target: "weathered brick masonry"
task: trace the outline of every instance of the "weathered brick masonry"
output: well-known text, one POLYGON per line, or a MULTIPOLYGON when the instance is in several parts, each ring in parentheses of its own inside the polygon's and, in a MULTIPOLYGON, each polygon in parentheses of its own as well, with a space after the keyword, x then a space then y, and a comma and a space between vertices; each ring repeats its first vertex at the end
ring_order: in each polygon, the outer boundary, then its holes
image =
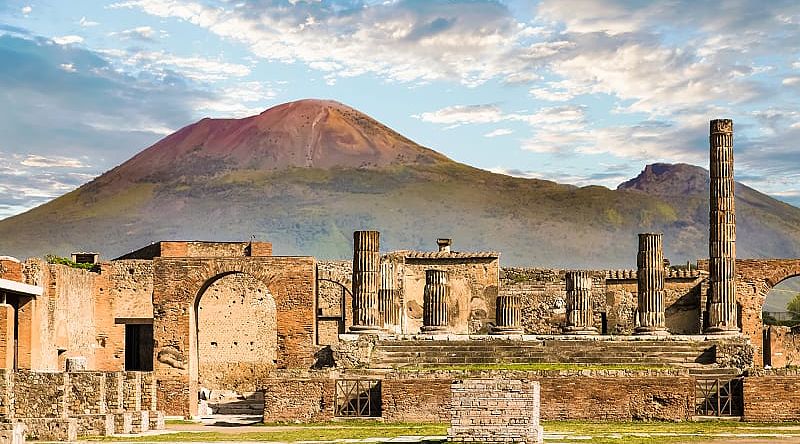
POLYGON ((154 340, 156 359, 155 370, 159 385, 159 403, 168 414, 196 415, 198 384, 198 355, 196 331, 196 310, 198 302, 208 287, 223 276, 234 274, 246 274, 261 282, 269 291, 276 302, 277 368, 309 368, 314 361, 316 334, 316 263, 314 258, 276 257, 249 257, 245 258, 155 258, 154 263, 154 340))
POLYGON ((118 433, 137 433, 153 429, 164 429, 164 414, 156 409, 155 396, 155 384, 152 374, 139 372, 54 372, 12 371, 0 370, 0 422, 9 423, 21 422, 27 426, 27 438, 66 441, 74 440, 79 436, 100 436, 118 433))

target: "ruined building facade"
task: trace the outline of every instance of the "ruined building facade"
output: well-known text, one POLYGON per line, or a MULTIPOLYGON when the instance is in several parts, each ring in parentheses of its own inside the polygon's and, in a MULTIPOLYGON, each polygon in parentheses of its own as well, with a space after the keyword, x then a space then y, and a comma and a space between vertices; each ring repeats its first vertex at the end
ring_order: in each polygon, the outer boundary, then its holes
MULTIPOLYGON (((712 121, 710 138, 712 169, 710 256, 690 268, 671 268, 663 259, 663 244, 670 242, 657 233, 641 234, 637 270, 570 270, 501 267, 500 252, 462 252, 448 239, 439 239, 432 251, 381 251, 378 231, 355 231, 353 260, 319 261, 313 257, 275 256, 268 242, 237 243, 172 241, 158 242, 111 261, 98 261, 90 271, 36 259, 0 258, 0 367, 11 371, 64 371, 69 360, 82 357, 89 372, 140 372, 155 383, 158 410, 183 417, 203 414, 203 393, 209 390, 264 394, 264 420, 321 420, 348 411, 338 400, 338 381, 361 381, 368 393, 380 392, 382 417, 389 420, 407 421, 441 416, 452 380, 464 374, 430 373, 424 366, 525 363, 596 363, 665 364, 660 370, 560 374, 528 373, 524 377, 542 380, 543 416, 552 419, 588 419, 599 410, 589 394, 615 384, 626 385, 617 402, 628 406, 605 416, 620 419, 687 419, 697 374, 686 371, 687 366, 744 370, 797 364, 800 343, 789 330, 765 334, 761 313, 767 291, 785 279, 800 275, 800 260, 736 260, 732 173, 732 122, 712 121), (556 401, 570 388, 569 378, 585 378, 586 394, 570 393, 576 405, 572 410, 556 401), (646 400, 661 396, 672 400, 654 410, 646 400), (393 372, 402 366, 420 368, 418 372, 393 372), (659 354, 674 357, 675 361, 659 361, 659 354)), ((750 381, 768 388, 771 378, 750 381)))

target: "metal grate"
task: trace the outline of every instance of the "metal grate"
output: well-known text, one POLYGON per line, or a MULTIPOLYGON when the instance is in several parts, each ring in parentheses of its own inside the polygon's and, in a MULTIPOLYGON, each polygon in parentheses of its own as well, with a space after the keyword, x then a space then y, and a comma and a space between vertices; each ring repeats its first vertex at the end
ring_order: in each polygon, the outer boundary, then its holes
POLYGON ((742 389, 742 378, 725 379, 713 378, 698 378, 696 381, 696 414, 703 416, 711 416, 724 417, 741 416, 743 411, 742 400, 743 396, 742 389))
POLYGON ((381 403, 380 380, 336 380, 335 409, 335 416, 340 417, 377 417, 381 416, 381 403))

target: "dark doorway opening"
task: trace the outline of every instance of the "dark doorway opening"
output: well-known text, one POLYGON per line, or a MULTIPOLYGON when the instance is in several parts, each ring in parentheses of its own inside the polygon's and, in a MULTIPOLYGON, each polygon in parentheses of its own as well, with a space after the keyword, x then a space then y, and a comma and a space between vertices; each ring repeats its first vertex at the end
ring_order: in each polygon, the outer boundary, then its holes
POLYGON ((153 371, 153 324, 125 324, 125 371, 153 371))

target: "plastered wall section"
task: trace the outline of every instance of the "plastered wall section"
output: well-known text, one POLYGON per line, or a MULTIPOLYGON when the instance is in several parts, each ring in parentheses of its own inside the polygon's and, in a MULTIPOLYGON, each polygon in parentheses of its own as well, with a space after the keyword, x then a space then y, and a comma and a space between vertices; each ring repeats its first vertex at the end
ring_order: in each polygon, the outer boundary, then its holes
POLYGON ((402 332, 406 334, 418 334, 423 323, 423 313, 425 278, 425 272, 429 269, 447 270, 450 294, 447 299, 448 325, 450 332, 457 334, 488 334, 495 322, 495 303, 499 287, 499 258, 454 259, 414 258, 406 258, 400 262, 396 262, 395 268, 399 285, 397 297, 401 298, 402 316, 402 332))

